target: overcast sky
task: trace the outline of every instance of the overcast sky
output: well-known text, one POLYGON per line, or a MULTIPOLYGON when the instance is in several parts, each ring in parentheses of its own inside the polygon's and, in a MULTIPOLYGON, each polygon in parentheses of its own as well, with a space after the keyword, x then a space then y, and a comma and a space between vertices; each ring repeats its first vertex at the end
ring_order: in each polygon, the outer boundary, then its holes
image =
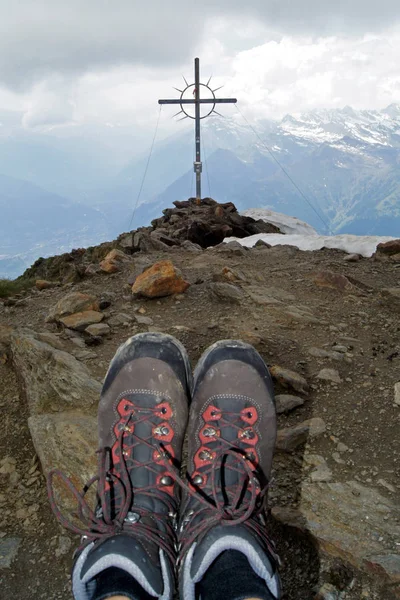
MULTIPOLYGON (((151 128, 158 110, 157 98, 177 95, 172 86, 182 86, 181 74, 191 80, 194 56, 201 56, 203 79, 213 74, 215 86, 225 84, 219 94, 236 96, 248 118, 278 118, 289 112, 299 112, 317 107, 341 107, 348 104, 358 108, 379 108, 400 100, 400 0, 203 0, 195 2, 179 0, 38 0, 0 0, 0 110, 11 110, 20 113, 22 127, 45 130, 56 127, 76 127, 89 123, 108 124, 113 127, 139 124, 151 128)), ((232 115, 233 106, 222 110, 232 115)), ((164 108, 169 123, 169 108, 164 108)))

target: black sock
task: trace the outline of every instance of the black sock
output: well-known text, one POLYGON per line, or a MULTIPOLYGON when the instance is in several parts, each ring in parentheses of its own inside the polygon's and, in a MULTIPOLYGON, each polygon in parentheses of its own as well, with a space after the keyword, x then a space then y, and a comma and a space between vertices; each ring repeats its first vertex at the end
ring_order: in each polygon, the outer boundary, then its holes
POLYGON ((101 572, 96 578, 96 590, 92 600, 106 600, 106 599, 116 595, 125 595, 131 600, 154 600, 153 596, 149 595, 135 579, 123 570, 115 567, 111 567, 101 572))
POLYGON ((270 593, 264 580, 258 576, 253 570, 247 558, 242 552, 234 550, 226 550, 220 554, 207 570, 202 579, 196 586, 196 598, 200 598, 208 600, 243 600, 246 598, 259 598, 262 600, 275 600, 274 596, 270 593))

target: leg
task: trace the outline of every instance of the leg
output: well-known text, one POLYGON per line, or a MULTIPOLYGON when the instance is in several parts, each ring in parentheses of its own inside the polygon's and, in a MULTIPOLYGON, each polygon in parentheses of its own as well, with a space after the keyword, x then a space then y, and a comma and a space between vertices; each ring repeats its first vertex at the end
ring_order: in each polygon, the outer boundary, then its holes
MULTIPOLYGON (((189 362, 185 350, 179 342, 170 336, 149 333, 135 336, 120 347, 110 365, 101 394, 98 416, 100 458, 97 508, 93 513, 81 499, 81 517, 86 527, 77 530, 84 536, 73 567, 72 578, 73 593, 76 600, 102 600, 113 598, 149 600, 155 598, 170 600, 174 592, 174 571, 176 556, 175 526, 178 500, 178 489, 170 473, 180 464, 183 439, 187 422, 188 400, 191 378, 189 362)), ((50 496, 54 500, 51 481, 59 472, 52 472, 49 481, 50 496)), ((56 514, 65 525, 70 526, 55 507, 56 514)))
POLYGON ((181 597, 190 600, 197 598, 239 600, 252 597, 267 600, 279 599, 281 595, 276 556, 273 545, 267 534, 264 517, 266 495, 276 437, 276 417, 272 381, 266 365, 254 348, 241 342, 227 341, 215 344, 204 354, 196 368, 188 428, 188 485, 182 503, 179 532, 180 550, 180 583, 181 597))

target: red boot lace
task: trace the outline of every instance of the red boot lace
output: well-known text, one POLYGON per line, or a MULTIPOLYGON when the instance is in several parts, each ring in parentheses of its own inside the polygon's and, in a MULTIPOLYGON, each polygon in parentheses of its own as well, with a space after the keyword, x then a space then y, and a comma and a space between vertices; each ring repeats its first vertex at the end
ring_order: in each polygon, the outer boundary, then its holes
POLYGON ((214 406, 209 406, 203 414, 204 426, 200 429, 199 436, 201 444, 194 457, 195 471, 188 478, 188 485, 175 470, 173 475, 178 484, 188 493, 185 505, 181 510, 182 519, 179 534, 180 563, 193 542, 199 542, 213 526, 221 524, 228 526, 243 525, 264 542, 272 557, 279 561, 273 543, 267 535, 264 518, 266 495, 271 482, 261 487, 261 482, 266 480, 259 468, 256 447, 259 437, 254 427, 258 419, 257 410, 252 406, 237 412, 222 411, 214 406), (237 431, 237 444, 224 438, 223 430, 226 426, 237 431), (226 485, 225 470, 232 470, 238 475, 237 484, 230 486, 226 485), (212 448, 212 443, 217 441, 224 448, 216 450, 212 448), (196 506, 189 507, 193 497, 196 501, 196 506), (215 425, 218 420, 218 429, 215 425))
MULTIPOLYGON (((163 431, 159 436, 160 427, 168 428, 168 420, 172 413, 167 403, 161 404, 154 408, 140 407, 123 398, 117 406, 121 418, 113 429, 118 438, 112 448, 103 448, 97 451, 99 458, 98 474, 89 480, 80 493, 70 479, 58 469, 54 469, 49 472, 47 480, 47 489, 51 507, 56 518, 65 528, 76 534, 84 536, 84 540, 78 551, 94 541, 103 541, 117 534, 126 533, 153 542, 163 550, 174 563, 176 535, 173 523, 177 508, 174 492, 175 467, 173 465, 173 451, 171 446, 160 441, 163 431), (54 487, 54 478, 59 478, 77 501, 77 512, 74 516, 84 525, 81 526, 63 514, 56 501, 54 487), (157 474, 157 483, 144 487, 132 487, 130 473, 135 467, 146 468, 157 474), (158 513, 135 504, 135 498, 138 494, 156 498, 166 506, 166 512, 158 513), (139 462, 133 458, 134 448, 143 443, 153 450, 153 458, 146 463, 139 462), (85 498, 88 491, 97 481, 98 506, 95 511, 91 509, 85 498), (139 438, 134 431, 137 424, 146 421, 151 423, 151 434, 146 438, 139 438), (172 485, 160 489, 159 484, 162 475, 167 473, 172 485), (110 506, 110 490, 114 494, 114 507, 110 506), (144 517, 150 517, 151 525, 143 522, 144 517), (135 522, 129 518, 133 514, 135 522)), ((172 437, 167 435, 163 441, 169 442, 172 437)))

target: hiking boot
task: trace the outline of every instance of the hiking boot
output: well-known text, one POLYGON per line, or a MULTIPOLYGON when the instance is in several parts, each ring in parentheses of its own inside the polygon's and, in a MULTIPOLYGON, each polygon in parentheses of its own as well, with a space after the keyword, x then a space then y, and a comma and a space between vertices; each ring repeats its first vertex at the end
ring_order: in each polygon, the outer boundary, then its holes
POLYGON ((79 502, 79 515, 85 526, 81 528, 65 520, 55 505, 51 479, 58 475, 71 489, 72 483, 56 470, 49 475, 49 493, 56 516, 72 531, 83 534, 82 545, 78 550, 72 574, 72 586, 75 600, 89 600, 94 597, 103 573, 107 570, 117 583, 113 592, 131 596, 125 589, 140 584, 142 597, 149 595, 167 600, 172 598, 174 590, 174 569, 176 558, 176 520, 179 489, 170 473, 180 467, 182 446, 187 420, 191 378, 190 364, 185 350, 179 341, 168 335, 144 332, 131 338, 119 348, 110 365, 102 389, 98 412, 99 444, 98 503, 95 512, 91 511, 83 498, 79 502))
POLYGON ((199 592, 197 587, 212 564, 226 551, 240 551, 247 559, 248 565, 267 587, 266 598, 280 598, 280 584, 277 569, 278 560, 265 526, 264 513, 276 436, 276 416, 273 386, 267 366, 253 347, 242 342, 229 340, 216 343, 204 353, 195 370, 188 429, 188 480, 182 501, 178 534, 180 545, 179 572, 181 598, 193 600, 199 592))

